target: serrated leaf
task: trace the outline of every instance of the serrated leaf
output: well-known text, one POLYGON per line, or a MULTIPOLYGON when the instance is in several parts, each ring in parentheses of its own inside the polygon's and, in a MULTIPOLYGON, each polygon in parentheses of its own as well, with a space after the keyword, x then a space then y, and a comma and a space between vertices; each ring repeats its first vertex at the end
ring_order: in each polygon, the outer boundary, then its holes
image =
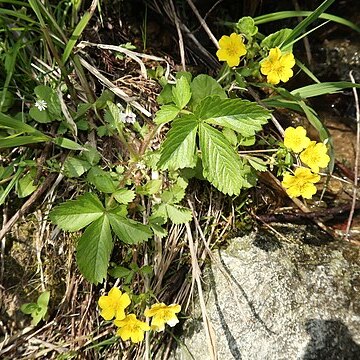
POLYGON ((109 172, 107 172, 98 167, 92 167, 88 173, 87 175, 87 179, 89 183, 93 184, 96 188, 98 190, 101 192, 106 193, 112 193, 116 191, 116 187, 114 182, 109 172))
POLYGON ((229 142, 231 145, 236 146, 238 143, 237 134, 231 129, 226 127, 224 128, 223 128, 222 132, 225 137, 229 142))
POLYGON ((68 157, 67 157, 64 163, 64 174, 68 177, 72 178, 75 177, 79 177, 91 168, 91 165, 86 161, 79 159, 75 157, 70 156, 68 157))
POLYGON ((23 198, 28 196, 34 192, 37 189, 38 185, 34 185, 33 180, 34 182, 34 178, 30 172, 23 177, 16 183, 16 192, 19 198, 23 198))
POLYGON ((119 239, 124 242, 128 244, 136 244, 141 243, 149 239, 153 235, 149 227, 136 221, 118 215, 113 212, 108 213, 111 226, 112 229, 119 239))
POLYGON ((231 195, 235 194, 239 194, 242 187, 243 180, 241 163, 239 157, 221 132, 220 132, 209 125, 204 123, 199 126, 200 147, 202 155, 203 173, 204 177, 223 193, 231 195))
POLYGON ((80 271, 85 278, 92 283, 96 284, 103 281, 107 274, 107 270, 113 245, 112 237, 110 227, 108 216, 103 215, 88 226, 79 240, 77 247, 76 259, 80 271))
POLYGON ((183 224, 188 222, 192 220, 192 213, 190 209, 178 205, 166 204, 165 205, 165 206, 167 213, 169 219, 175 224, 183 224))
POLYGON ((191 90, 192 94, 191 99, 191 105, 193 109, 204 99, 208 96, 218 96, 223 99, 227 98, 225 91, 217 81, 213 78, 209 76, 204 74, 199 74, 201 75, 196 76, 191 83, 191 90))
POLYGON ((262 125, 267 123, 267 119, 271 116, 269 111, 261 106, 249 101, 240 99, 222 99, 218 97, 206 97, 199 105, 195 111, 195 116, 197 116, 199 120, 212 124, 227 127, 239 133, 245 137, 249 137, 262 129, 262 125))
POLYGON ((185 189, 179 185, 178 184, 174 184, 170 189, 163 192, 161 196, 161 200, 165 203, 174 204, 179 202, 184 198, 185 194, 185 189))
POLYGON ((171 121, 176 118, 180 111, 180 109, 176 106, 172 104, 168 104, 168 105, 162 105, 159 111, 157 111, 154 121, 157 124, 164 124, 171 121))
POLYGON ((280 47, 293 31, 292 29, 285 28, 271 34, 263 39, 260 45, 262 48, 269 49, 277 47, 280 47))
POLYGON ((189 83, 185 76, 181 76, 176 82, 176 86, 172 88, 172 94, 173 100, 176 105, 180 110, 184 108, 190 100, 191 96, 191 91, 189 83))
POLYGON ((131 202, 134 198, 135 196, 135 192, 131 190, 125 189, 117 189, 113 194, 114 198, 121 204, 127 204, 131 202))
POLYGON ((263 172, 267 171, 267 166, 266 162, 259 158, 253 157, 247 157, 247 159, 249 163, 255 170, 263 172))
POLYGON ((102 216, 104 212, 104 208, 102 204, 95 194, 87 193, 74 200, 70 200, 54 208, 50 213, 50 217, 51 221, 60 227, 61 229, 69 231, 75 231, 79 230, 83 228, 92 222, 98 219, 102 216))
POLYGON ((174 170, 188 167, 190 168, 196 166, 195 151, 197 127, 198 125, 194 115, 187 115, 173 121, 171 130, 169 132, 165 141, 162 146, 161 155, 158 166, 163 169, 174 169, 174 170))
POLYGON ((160 238, 167 236, 168 232, 168 231, 159 225, 157 224, 152 224, 151 222, 150 226, 154 233, 154 234, 160 238))

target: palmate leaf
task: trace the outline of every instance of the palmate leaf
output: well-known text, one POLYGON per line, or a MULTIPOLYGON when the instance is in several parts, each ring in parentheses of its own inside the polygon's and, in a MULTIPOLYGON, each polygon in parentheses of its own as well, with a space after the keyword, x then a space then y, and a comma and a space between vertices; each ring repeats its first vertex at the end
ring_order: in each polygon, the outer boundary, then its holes
POLYGON ((202 155, 203 173, 204 177, 214 185, 218 189, 224 193, 229 195, 238 194, 243 185, 242 166, 239 157, 229 143, 222 133, 203 122, 199 127, 200 147, 202 155))
POLYGON ((80 238, 78 243, 76 256, 79 269, 85 278, 89 281, 95 284, 101 282, 107 276, 107 270, 113 246, 113 244, 110 227, 109 220, 107 216, 103 214, 103 215, 89 225, 80 238))
POLYGON ((60 227, 61 229, 69 231, 76 231, 81 229, 98 219, 104 214, 104 208, 98 197, 90 193, 86 193, 75 200, 71 200, 59 205, 53 209, 50 213, 50 217, 51 221, 60 227))
POLYGON ((109 212, 108 215, 111 227, 114 232, 120 240, 128 244, 137 244, 143 242, 147 240, 152 236, 152 232, 149 227, 145 225, 130 219, 124 217, 119 215, 114 212, 109 212))
POLYGON ((176 86, 172 88, 172 92, 173 100, 176 105, 180 110, 184 108, 190 100, 191 96, 191 91, 189 83, 185 76, 181 76, 176 82, 176 86))
POLYGON ((199 104, 195 111, 195 116, 201 121, 211 124, 218 125, 229 128, 241 134, 242 136, 247 137, 253 136, 258 131, 262 130, 262 125, 267 123, 267 121, 270 117, 270 112, 266 109, 249 101, 240 99, 222 99, 217 96, 213 97, 207 97, 199 104))
POLYGON ((154 122, 159 125, 160 124, 164 124, 171 121, 176 118, 180 111, 180 109, 176 106, 172 104, 168 104, 168 105, 162 105, 159 111, 158 110, 154 119, 154 122))
POLYGON ((167 138, 163 144, 161 155, 158 166, 163 169, 172 169, 174 170, 188 167, 190 168, 196 166, 195 151, 197 126, 198 126, 196 118, 192 115, 186 115, 173 121, 172 127, 167 136, 167 138))

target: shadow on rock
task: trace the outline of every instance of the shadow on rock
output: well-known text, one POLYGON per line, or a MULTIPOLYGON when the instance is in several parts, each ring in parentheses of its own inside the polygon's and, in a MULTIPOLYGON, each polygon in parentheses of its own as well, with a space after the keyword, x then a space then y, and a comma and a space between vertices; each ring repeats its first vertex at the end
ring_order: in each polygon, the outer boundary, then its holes
POLYGON ((335 320, 322 320, 312 319, 306 322, 306 330, 311 338, 305 350, 303 360, 360 360, 360 345, 355 342, 354 341, 348 329, 341 321, 335 320))

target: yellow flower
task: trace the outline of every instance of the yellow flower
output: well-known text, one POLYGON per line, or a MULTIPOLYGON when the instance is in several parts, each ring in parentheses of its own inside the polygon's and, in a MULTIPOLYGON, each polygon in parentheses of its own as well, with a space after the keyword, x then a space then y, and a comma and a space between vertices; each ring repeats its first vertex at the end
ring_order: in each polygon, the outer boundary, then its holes
POLYGON ((150 330, 150 326, 144 322, 137 319, 135 314, 130 314, 125 317, 126 318, 121 320, 117 319, 114 320, 114 324, 119 327, 116 333, 124 341, 131 339, 132 342, 135 343, 141 342, 144 338, 144 332, 150 330))
POLYGON ((326 168, 331 158, 327 154, 327 146, 323 143, 316 143, 315 141, 311 141, 310 145, 300 154, 300 158, 302 162, 310 167, 313 172, 318 173, 320 168, 326 168))
POLYGON ((301 126, 296 127, 298 128, 289 127, 285 130, 284 135, 284 143, 285 147, 290 149, 296 153, 298 153, 309 146, 310 142, 310 140, 306 135, 306 130, 301 126))
POLYGON ((122 294, 120 290, 116 287, 113 287, 109 292, 108 296, 101 296, 99 299, 98 304, 101 309, 100 315, 106 320, 111 320, 114 316, 118 319, 122 319, 126 317, 124 311, 127 306, 131 303, 130 299, 127 293, 122 294))
POLYGON ((220 49, 216 52, 217 58, 218 56, 219 61, 226 61, 229 67, 239 66, 240 61, 240 57, 246 54, 246 49, 241 35, 233 33, 229 36, 225 36, 227 35, 222 36, 219 42, 220 49))
POLYGON ((145 310, 144 315, 148 317, 152 317, 151 325, 154 330, 159 331, 163 331, 165 327, 165 322, 172 327, 176 325, 179 321, 176 315, 181 310, 181 306, 177 304, 172 304, 168 306, 162 303, 152 305, 150 309, 145 310))
POLYGON ((283 54, 280 49, 276 47, 277 48, 270 49, 269 55, 261 64, 261 73, 267 76, 267 82, 273 84, 277 84, 281 81, 286 82, 293 76, 293 72, 291 68, 295 65, 295 60, 293 55, 291 52, 283 54))
POLYGON ((292 175, 289 173, 285 173, 283 178, 282 185, 285 189, 290 198, 301 196, 307 199, 311 199, 314 194, 315 194, 317 190, 314 184, 320 180, 320 176, 311 172, 310 169, 301 167, 296 169, 294 175, 292 175))

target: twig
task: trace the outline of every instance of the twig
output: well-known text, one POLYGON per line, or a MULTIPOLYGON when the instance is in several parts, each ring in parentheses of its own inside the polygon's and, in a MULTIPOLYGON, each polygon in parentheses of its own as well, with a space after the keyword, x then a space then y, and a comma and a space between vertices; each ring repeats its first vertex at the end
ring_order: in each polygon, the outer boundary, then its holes
POLYGON ((219 47, 219 45, 217 40, 207 25, 204 19, 202 18, 197 9, 192 1, 193 0, 187 0, 187 2, 200 22, 205 31, 209 36, 210 39, 214 44, 218 49, 219 47))
POLYGON ((179 47, 181 60, 182 66, 183 71, 186 71, 185 54, 183 38, 180 26, 180 22, 176 12, 176 10, 172 0, 170 0, 170 5, 172 9, 175 23, 179 39, 179 47))
POLYGON ((38 199, 53 182, 57 176, 57 174, 53 173, 55 174, 51 174, 45 179, 44 183, 39 186, 31 196, 22 206, 12 217, 7 223, 3 225, 3 227, 0 231, 0 241, 7 233, 18 220, 18 219, 26 213, 32 205, 32 204, 38 200, 38 199))
MULTIPOLYGON (((359 100, 357 90, 354 86, 353 90, 356 108, 356 124, 357 126, 356 145, 355 161, 354 168, 354 182, 353 193, 352 204, 350 212, 346 229, 345 238, 348 239, 355 209, 358 183, 358 170, 359 162, 360 140, 360 113, 359 100)), ((352 74, 352 71, 350 71, 349 75, 352 83, 355 83, 355 80, 352 74)))

